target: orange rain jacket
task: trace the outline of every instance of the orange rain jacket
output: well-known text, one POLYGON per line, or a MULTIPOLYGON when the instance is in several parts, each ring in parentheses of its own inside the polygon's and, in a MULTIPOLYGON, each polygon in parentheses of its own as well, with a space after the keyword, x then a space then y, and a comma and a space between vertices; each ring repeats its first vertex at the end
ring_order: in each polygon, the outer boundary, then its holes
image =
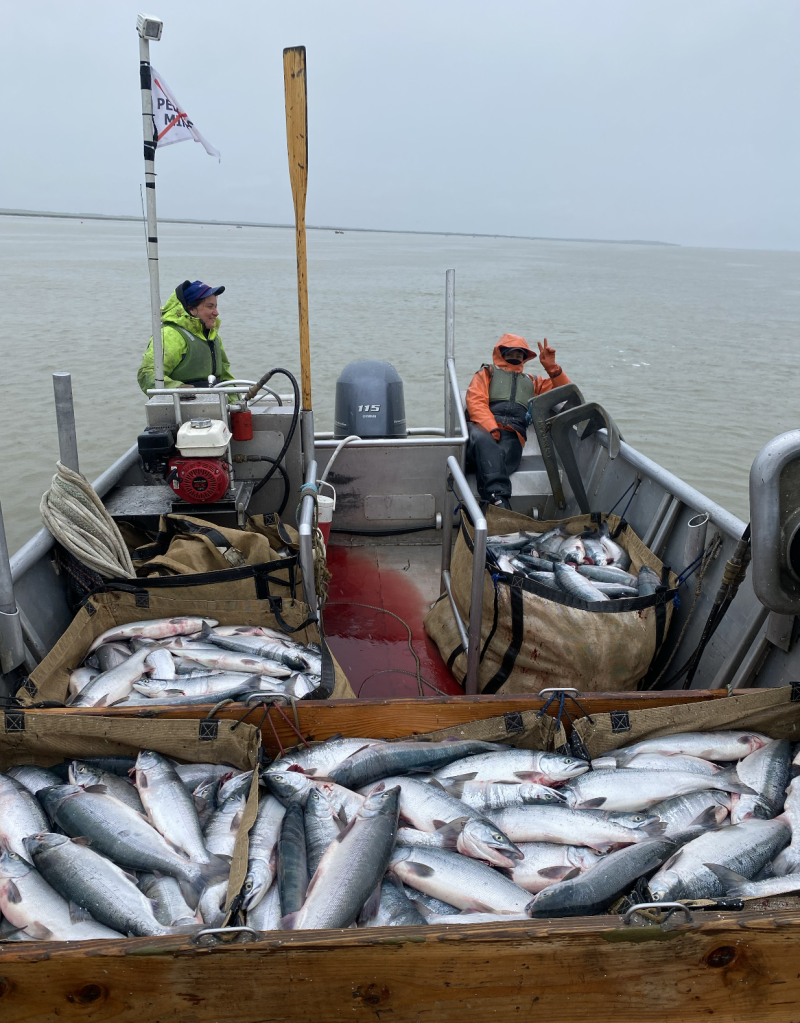
MULTIPOLYGON (((499 440, 499 429, 507 429, 514 432, 511 426, 500 427, 489 408, 489 391, 490 377, 487 368, 482 367, 474 376, 466 392, 466 403, 470 421, 483 427, 499 440)), ((504 334, 493 349, 493 365, 502 369, 513 372, 523 372, 524 363, 518 366, 506 362, 501 351, 502 348, 517 348, 530 352, 530 356, 526 357, 525 362, 538 357, 522 337, 511 334, 504 334)), ((558 373, 552 377, 531 376, 536 396, 553 388, 570 383, 569 377, 557 366, 558 373)), ((517 433, 521 443, 525 444, 525 438, 517 433)))

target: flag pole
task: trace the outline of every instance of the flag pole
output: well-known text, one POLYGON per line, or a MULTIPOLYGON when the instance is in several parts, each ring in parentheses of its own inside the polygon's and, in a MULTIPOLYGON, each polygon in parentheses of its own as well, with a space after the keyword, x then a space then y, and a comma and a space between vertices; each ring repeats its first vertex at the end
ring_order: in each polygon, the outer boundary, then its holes
POLYGON ((302 410, 308 414, 303 417, 303 445, 307 460, 313 458, 313 426, 311 381, 305 216, 308 166, 306 68, 306 50, 304 45, 283 49, 287 140, 290 178, 295 212, 299 326, 302 399, 302 410))
POLYGON ((150 291, 155 382, 155 388, 164 388, 163 340, 162 336, 158 252, 155 173, 156 134, 153 113, 149 46, 150 40, 157 41, 161 38, 163 24, 160 20, 148 15, 139 15, 137 19, 137 31, 139 35, 140 73, 144 147, 147 229, 147 245, 150 291))

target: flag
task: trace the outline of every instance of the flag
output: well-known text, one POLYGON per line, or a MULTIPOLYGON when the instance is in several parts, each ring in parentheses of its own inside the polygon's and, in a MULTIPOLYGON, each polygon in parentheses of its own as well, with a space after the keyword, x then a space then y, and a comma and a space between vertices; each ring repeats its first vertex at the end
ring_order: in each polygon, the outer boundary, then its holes
POLYGON ((219 151, 215 148, 201 135, 160 74, 153 67, 151 79, 152 87, 153 114, 158 148, 191 139, 201 144, 209 155, 221 159, 219 151))

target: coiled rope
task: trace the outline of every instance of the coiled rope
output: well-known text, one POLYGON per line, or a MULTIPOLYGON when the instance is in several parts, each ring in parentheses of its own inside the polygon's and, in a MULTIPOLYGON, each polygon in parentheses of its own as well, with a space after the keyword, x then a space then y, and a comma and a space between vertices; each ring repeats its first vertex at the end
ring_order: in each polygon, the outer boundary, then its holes
POLYGON ((88 480, 59 461, 50 489, 43 495, 40 504, 40 512, 46 527, 57 541, 78 560, 104 578, 136 578, 130 555, 116 524, 107 511, 88 480))

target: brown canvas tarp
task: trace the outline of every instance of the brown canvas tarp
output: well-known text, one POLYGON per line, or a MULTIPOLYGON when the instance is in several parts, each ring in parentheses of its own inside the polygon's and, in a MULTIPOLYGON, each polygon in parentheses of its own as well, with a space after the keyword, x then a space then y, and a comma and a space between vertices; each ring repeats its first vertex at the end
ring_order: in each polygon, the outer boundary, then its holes
MULTIPOLYGON (((226 599, 224 589, 216 588, 217 599, 190 599, 181 591, 166 595, 162 592, 129 592, 114 590, 92 596, 80 610, 71 624, 46 657, 37 667, 17 695, 18 700, 25 705, 50 701, 65 703, 68 692, 69 671, 80 665, 93 639, 114 626, 142 620, 191 615, 214 618, 224 625, 248 624, 265 626, 282 632, 283 624, 294 630, 291 637, 302 643, 322 643, 317 624, 308 623, 308 607, 304 603, 287 598, 281 598, 280 622, 267 601, 226 599)), ((319 698, 354 699, 355 695, 346 677, 330 652, 323 660, 323 682, 318 691, 319 698)))
MULTIPOLYGON (((653 597, 588 604, 560 594, 555 597, 551 588, 515 576, 512 584, 500 577, 495 582, 488 569, 484 574, 479 691, 488 694, 534 693, 549 687, 570 687, 585 691, 621 692, 634 690, 647 671, 668 630, 672 612, 672 589, 665 588, 653 597)), ((463 680, 466 672, 466 659, 448 598, 443 598, 427 614, 424 625, 457 679, 463 680)), ((524 530, 541 534, 559 525, 574 535, 597 524, 589 514, 560 521, 543 522, 490 506, 487 510, 489 536, 524 530)), ((451 568, 452 591, 463 621, 469 621, 472 568, 472 528, 464 521, 455 546, 451 568)), ((644 564, 662 577, 663 565, 626 524, 614 540, 631 555, 631 572, 636 574, 644 564)), ((613 536, 621 522, 617 515, 603 516, 613 536)), ((678 580, 669 572, 666 586, 673 587, 678 580)))
POLYGON ((778 739, 800 740, 800 687, 789 686, 779 688, 747 691, 731 697, 697 704, 686 704, 639 710, 620 710, 591 715, 591 719, 584 717, 575 723, 574 731, 590 757, 634 744, 645 739, 684 732, 735 730, 754 730, 778 739))

